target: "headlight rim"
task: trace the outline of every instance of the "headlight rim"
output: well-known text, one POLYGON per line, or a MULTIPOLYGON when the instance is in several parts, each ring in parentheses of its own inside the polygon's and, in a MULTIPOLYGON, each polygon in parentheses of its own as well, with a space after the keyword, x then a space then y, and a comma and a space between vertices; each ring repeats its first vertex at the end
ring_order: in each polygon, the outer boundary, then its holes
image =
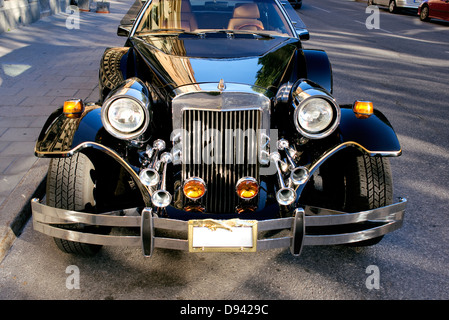
POLYGON ((321 139, 326 137, 333 133, 338 126, 340 122, 341 114, 340 108, 337 103, 332 97, 323 94, 315 95, 317 94, 309 96, 297 104, 294 111, 294 123, 297 130, 300 134, 307 138, 312 139, 321 139), (332 119, 331 123, 324 129, 316 133, 311 132, 304 128, 299 124, 298 115, 302 108, 313 99, 321 99, 326 101, 331 107, 333 112, 332 119))
POLYGON ((142 135, 147 129, 149 125, 150 120, 149 107, 149 103, 144 96, 140 99, 133 96, 129 94, 122 94, 118 95, 114 95, 107 99, 104 103, 102 107, 101 114, 102 122, 104 126, 108 133, 117 138, 125 140, 132 140, 142 135), (144 115, 144 119, 142 125, 137 129, 131 132, 127 132, 121 131, 115 128, 111 123, 108 115, 110 106, 119 99, 128 99, 133 101, 137 103, 143 111, 144 115))

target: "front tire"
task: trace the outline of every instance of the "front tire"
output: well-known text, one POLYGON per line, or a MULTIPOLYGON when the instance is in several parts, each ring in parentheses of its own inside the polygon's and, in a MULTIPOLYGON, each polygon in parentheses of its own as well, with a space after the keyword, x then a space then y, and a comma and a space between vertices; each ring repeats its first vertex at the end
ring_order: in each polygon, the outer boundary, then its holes
MULTIPOLYGON (((93 164, 87 156, 81 153, 77 153, 68 158, 56 158, 51 160, 47 177, 47 205, 59 208, 70 210, 94 213, 96 208, 95 193, 95 168, 93 164)), ((66 253, 75 254, 85 256, 93 256, 101 249, 102 245, 96 245, 56 238, 53 239, 60 250, 66 253)), ((77 231, 85 231, 106 234, 108 232, 95 226, 88 226, 77 224, 71 225, 58 225, 58 227, 77 231)))
POLYGON ((391 0, 389 4, 389 12, 392 13, 397 13, 399 11, 395 0, 391 0))
MULTIPOLYGON (((365 153, 351 157, 345 170, 346 174, 346 188, 345 211, 349 212, 353 212, 373 209, 389 205, 393 203, 393 188, 392 177, 389 159, 377 156, 372 157, 365 153)), ((371 246, 380 242, 383 238, 383 236, 378 237, 350 244, 350 246, 371 246)))
POLYGON ((393 190, 391 170, 389 160, 383 157, 372 157, 365 153, 351 158, 346 169, 346 190, 345 209, 349 212, 353 211, 368 210, 392 204, 392 198, 393 190))
MULTIPOLYGON (((350 213, 369 210, 389 205, 393 203, 393 184, 390 164, 388 158, 376 156, 372 157, 367 154, 356 149, 351 148, 343 151, 335 155, 320 167, 319 172, 312 177, 316 184, 318 183, 320 191, 315 195, 312 205, 319 206, 350 213)), ((383 236, 361 241, 350 244, 352 246, 368 246, 376 244, 382 240, 383 236)), ((359 228, 364 229, 363 225, 359 226, 355 225, 350 228, 359 228)), ((338 232, 343 232, 337 228, 338 232)))

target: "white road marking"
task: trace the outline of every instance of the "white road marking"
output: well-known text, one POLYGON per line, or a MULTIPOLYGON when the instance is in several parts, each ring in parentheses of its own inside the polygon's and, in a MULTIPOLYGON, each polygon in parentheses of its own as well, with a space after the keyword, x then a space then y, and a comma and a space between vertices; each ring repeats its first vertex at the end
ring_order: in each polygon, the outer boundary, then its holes
POLYGON ((330 13, 332 12, 327 10, 314 6, 310 6, 312 7, 319 10, 329 13, 330 13))
MULTIPOLYGON (((380 28, 378 29, 376 29, 390 34, 394 34, 393 33, 387 30, 380 28)), ((353 20, 356 22, 361 24, 366 25, 365 22, 357 21, 359 20, 353 20)))

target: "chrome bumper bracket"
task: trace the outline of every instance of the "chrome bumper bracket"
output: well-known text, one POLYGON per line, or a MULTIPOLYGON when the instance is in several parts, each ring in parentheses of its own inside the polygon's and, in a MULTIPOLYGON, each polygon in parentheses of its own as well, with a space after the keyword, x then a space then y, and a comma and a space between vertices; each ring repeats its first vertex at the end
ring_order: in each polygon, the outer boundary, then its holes
POLYGON ((296 208, 295 212, 292 229, 292 233, 293 237, 290 249, 291 253, 295 256, 299 256, 302 250, 304 242, 305 231, 305 227, 304 210, 301 208, 296 208))
POLYGON ((151 208, 146 208, 142 211, 141 224, 141 240, 143 255, 146 257, 151 257, 153 252, 154 246, 154 239, 153 241, 154 236, 153 217, 151 208))

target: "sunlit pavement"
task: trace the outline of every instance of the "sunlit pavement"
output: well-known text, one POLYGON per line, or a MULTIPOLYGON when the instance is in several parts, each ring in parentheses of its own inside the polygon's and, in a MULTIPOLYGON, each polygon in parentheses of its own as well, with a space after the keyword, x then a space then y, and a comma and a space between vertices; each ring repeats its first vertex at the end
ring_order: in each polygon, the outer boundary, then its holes
POLYGON ((25 209, 30 198, 38 188, 45 177, 48 163, 48 159, 39 159, 34 156, 34 145, 42 127, 49 115, 59 107, 68 98, 78 98, 93 102, 98 100, 98 67, 101 56, 106 47, 123 46, 124 39, 116 35, 117 26, 135 0, 110 1, 110 13, 83 12, 72 10, 44 18, 33 24, 0 34, 0 261, 21 228, 21 221, 26 219, 30 211, 25 209))

